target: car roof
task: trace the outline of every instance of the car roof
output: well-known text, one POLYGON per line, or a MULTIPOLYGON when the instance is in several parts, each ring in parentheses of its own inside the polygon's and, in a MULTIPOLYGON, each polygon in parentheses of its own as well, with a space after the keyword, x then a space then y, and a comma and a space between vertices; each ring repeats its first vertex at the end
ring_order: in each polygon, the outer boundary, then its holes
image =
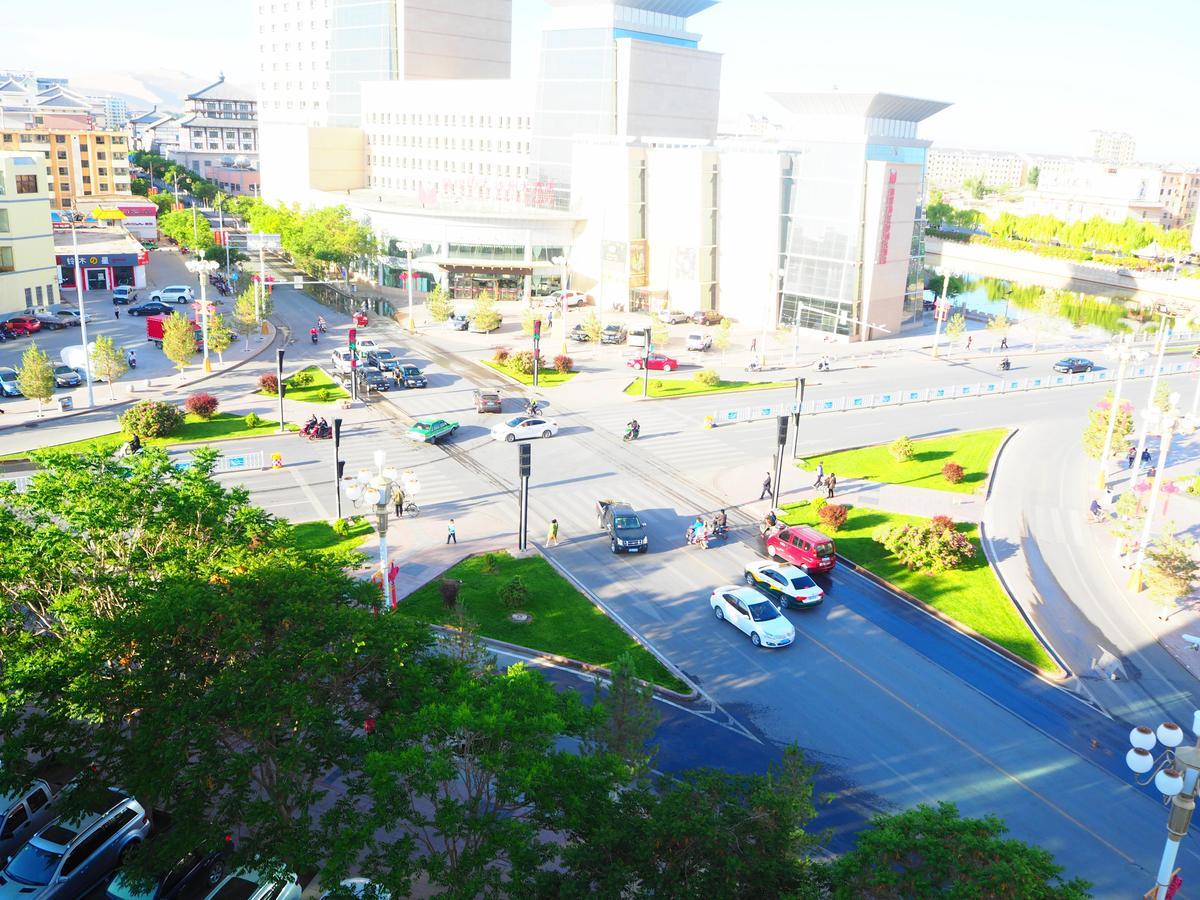
POLYGON ((790 533, 799 536, 807 538, 811 541, 816 542, 828 542, 832 540, 813 527, 806 525, 796 525, 792 526, 788 526, 786 530, 790 533))

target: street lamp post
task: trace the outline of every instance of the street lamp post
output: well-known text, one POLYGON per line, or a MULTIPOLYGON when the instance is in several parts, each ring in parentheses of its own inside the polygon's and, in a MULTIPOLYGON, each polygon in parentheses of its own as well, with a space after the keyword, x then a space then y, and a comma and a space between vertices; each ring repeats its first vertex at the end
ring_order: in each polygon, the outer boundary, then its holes
POLYGON ((187 269, 198 277, 200 288, 200 308, 203 343, 203 371, 209 374, 212 370, 209 353, 209 308, 206 293, 207 276, 220 266, 218 262, 201 259, 191 259, 186 264, 187 269))
POLYGON ((410 334, 415 333, 413 282, 412 260, 415 247, 411 242, 403 242, 398 245, 398 249, 404 249, 406 256, 406 277, 408 312, 408 319, 407 328, 410 334))
POLYGON ((568 309, 566 295, 568 279, 567 259, 566 255, 558 255, 551 258, 553 264, 561 267, 560 312, 561 318, 560 333, 561 331, 560 352, 563 356, 567 354, 567 325, 566 321, 568 309))
POLYGON ((363 469, 353 476, 346 476, 342 479, 346 486, 347 495, 356 506, 361 502, 371 503, 375 508, 377 529, 380 538, 379 551, 379 574, 384 606, 396 606, 389 598, 389 582, 387 532, 390 506, 396 493, 402 497, 417 493, 419 483, 411 472, 401 472, 394 467, 386 464, 386 452, 378 449, 374 454, 376 472, 372 473, 370 469, 363 469))
POLYGON ((1118 374, 1106 432, 1106 436, 1100 463, 1098 486, 1103 489, 1107 482, 1107 470, 1109 458, 1112 448, 1112 442, 1115 430, 1115 424, 1120 404, 1124 378, 1128 362, 1132 359, 1141 359, 1145 352, 1134 350, 1129 343, 1129 335, 1124 335, 1119 340, 1112 352, 1119 357, 1118 374))
POLYGON ((80 322, 80 333, 84 354, 84 365, 89 407, 94 407, 94 386, 91 368, 91 357, 88 349, 87 326, 87 318, 84 307, 81 267, 79 263, 79 255, 76 231, 76 225, 82 218, 81 214, 73 212, 62 217, 70 224, 74 264, 74 278, 77 296, 78 313, 80 322))
POLYGON ((1169 407, 1165 412, 1150 407, 1146 411, 1147 426, 1152 419, 1154 425, 1161 435, 1159 457, 1149 497, 1145 520, 1139 542, 1137 559, 1132 571, 1130 585, 1133 590, 1140 591, 1143 586, 1143 572, 1146 555, 1146 549, 1150 539, 1157 499, 1163 480, 1172 438, 1176 432, 1191 432, 1192 424, 1177 408, 1179 396, 1176 392, 1169 397, 1169 407))
POLYGON ((283 366, 285 353, 285 349, 281 348, 277 348, 276 354, 277 370, 277 388, 279 415, 279 433, 281 434, 285 432, 284 417, 284 399, 285 387, 283 375, 283 366))
MULTIPOLYGON (((1147 408, 1151 410, 1162 367, 1167 340, 1167 331, 1166 326, 1167 314, 1163 311, 1160 324, 1158 345, 1156 349, 1155 367, 1150 387, 1147 408)), ((1148 414, 1143 420, 1133 464, 1131 471, 1135 477, 1141 466, 1141 457, 1145 447, 1150 416, 1148 414)))
POLYGON ((1156 877, 1156 887, 1144 896, 1165 900, 1178 880, 1175 864, 1180 842, 1187 833, 1195 810, 1197 792, 1200 781, 1200 710, 1193 713, 1192 731, 1198 737, 1195 745, 1183 747, 1184 734, 1182 728, 1173 722, 1164 722, 1154 732, 1147 726, 1134 727, 1130 733, 1131 748, 1126 755, 1126 764, 1135 774, 1135 782, 1144 786, 1152 782, 1171 804, 1167 822, 1167 836, 1156 877), (1163 750, 1156 756, 1152 753, 1157 743, 1163 744, 1163 750))

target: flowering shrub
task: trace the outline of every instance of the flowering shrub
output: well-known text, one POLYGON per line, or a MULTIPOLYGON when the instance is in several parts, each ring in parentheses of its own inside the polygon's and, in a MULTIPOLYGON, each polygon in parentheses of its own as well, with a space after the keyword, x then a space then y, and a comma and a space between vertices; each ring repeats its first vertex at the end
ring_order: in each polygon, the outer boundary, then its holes
POLYGON ((183 423, 183 414, 177 407, 170 403, 162 401, 143 400, 125 411, 120 418, 123 430, 141 438, 165 436, 177 429, 183 423))
POLYGON ((962 466, 950 460, 942 466, 942 474, 946 481, 952 484, 957 484, 963 481, 964 475, 964 470, 962 466))
POLYGON ((910 460, 916 451, 913 443, 907 436, 902 436, 894 441, 889 447, 889 452, 897 462, 901 462, 910 460))
POLYGON ((848 507, 840 504, 835 504, 827 503, 819 509, 818 516, 821 522, 832 530, 837 531, 845 524, 848 513, 848 507))
POLYGON ((956 529, 952 520, 945 516, 936 516, 927 523, 917 525, 907 524, 899 526, 881 525, 872 532, 872 539, 894 554, 908 569, 929 574, 937 574, 959 566, 964 560, 973 558, 975 551, 973 545, 967 537, 956 529))
POLYGON ((502 365, 506 365, 511 354, 511 349, 507 347, 497 347, 493 355, 493 361, 498 364, 502 365))
POLYGON ((559 354, 554 357, 554 367, 557 372, 568 372, 573 371, 573 359, 569 356, 565 354, 559 354))
MULTIPOLYGON (((509 369, 515 372, 526 375, 531 375, 534 370, 534 352, 531 350, 522 350, 510 355, 506 364, 509 369)), ((545 363, 544 358, 538 353, 538 364, 539 368, 545 368, 545 363)))
POLYGON ((184 404, 185 411, 206 420, 211 419, 217 411, 219 404, 218 398, 206 392, 197 392, 188 396, 184 404))
POLYGON ((272 394, 277 394, 278 390, 278 382, 277 375, 273 373, 266 373, 259 376, 258 381, 258 388, 260 392, 272 394))

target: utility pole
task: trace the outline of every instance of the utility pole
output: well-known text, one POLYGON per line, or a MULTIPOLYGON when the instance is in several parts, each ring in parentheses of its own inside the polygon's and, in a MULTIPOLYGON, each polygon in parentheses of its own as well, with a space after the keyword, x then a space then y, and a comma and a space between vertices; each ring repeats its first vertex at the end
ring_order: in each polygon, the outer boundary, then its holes
POLYGON ((520 483, 518 549, 522 551, 527 550, 528 512, 529 478, 531 471, 531 445, 523 443, 518 446, 518 471, 520 483))
POLYGON ((943 287, 940 300, 935 303, 935 331, 932 352, 933 358, 938 358, 939 354, 939 342, 941 326, 942 322, 945 317, 948 288, 949 273, 943 275, 943 287))

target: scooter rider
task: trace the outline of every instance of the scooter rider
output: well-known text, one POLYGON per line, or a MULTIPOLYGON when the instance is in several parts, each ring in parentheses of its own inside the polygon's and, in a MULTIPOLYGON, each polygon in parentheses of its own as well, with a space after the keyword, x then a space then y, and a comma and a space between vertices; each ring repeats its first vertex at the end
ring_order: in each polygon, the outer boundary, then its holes
POLYGON ((317 325, 321 333, 327 332, 327 325, 326 321, 323 316, 319 316, 317 321, 317 325))
POLYGON ((1011 367, 1011 363, 1008 357, 1002 359, 1000 366, 1001 371, 1008 371, 1011 367))
POLYGON ((721 509, 714 517, 713 524, 714 532, 718 534, 723 534, 727 529, 727 518, 725 510, 721 509))
POLYGON ((625 440, 637 440, 640 433, 640 425, 635 418, 626 424, 625 440))
POLYGON ((135 351, 129 350, 127 356, 127 361, 128 367, 132 369, 136 369, 137 365, 137 361, 135 351))
POLYGON ((318 424, 318 417, 313 413, 305 423, 301 431, 302 434, 307 435, 313 432, 318 424))
POLYGON ((315 326, 310 329, 310 336, 312 343, 316 344, 318 341, 318 330, 315 326))

